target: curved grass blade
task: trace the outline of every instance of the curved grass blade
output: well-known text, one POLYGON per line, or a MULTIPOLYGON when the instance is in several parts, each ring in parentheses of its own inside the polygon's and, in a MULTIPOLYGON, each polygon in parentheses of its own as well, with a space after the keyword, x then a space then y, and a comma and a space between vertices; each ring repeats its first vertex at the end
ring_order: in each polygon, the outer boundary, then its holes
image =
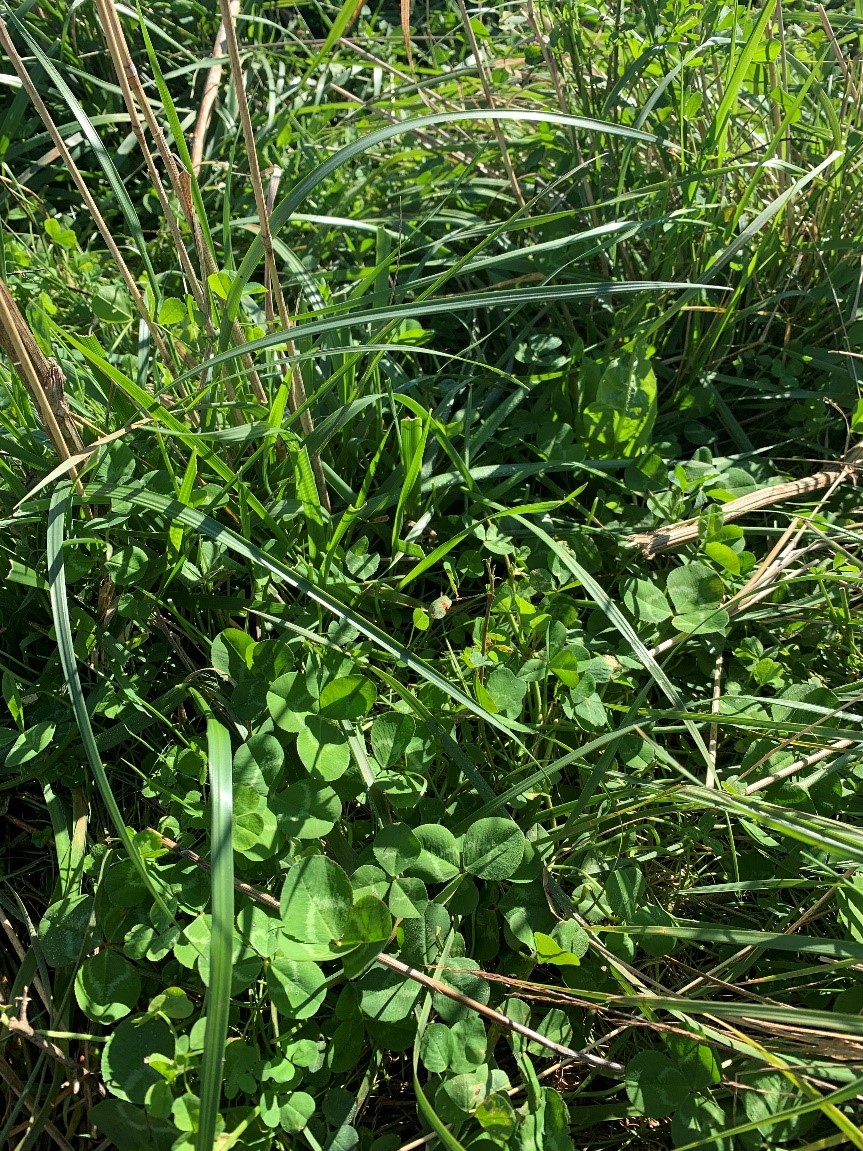
MULTIPOLYGON (((342 148, 298 183, 288 196, 278 204, 270 219, 271 234, 275 237, 310 192, 340 167, 358 156, 395 136, 442 124, 481 120, 528 122, 557 125, 616 135, 646 143, 659 143, 654 135, 623 126, 593 119, 546 111, 538 112, 504 109, 484 109, 436 113, 388 125, 342 148)), ((264 255, 263 241, 257 235, 252 241, 228 293, 218 345, 222 351, 229 346, 233 321, 238 315, 242 292, 264 255)))
MULTIPOLYGON (((560 546, 547 532, 516 512, 509 512, 510 516, 545 543, 583 586, 621 635, 629 644, 635 654, 674 707, 685 713, 685 704, 677 689, 668 676, 640 639, 631 623, 598 582, 582 567, 568 550, 560 546)), ((684 717, 684 724, 707 765, 711 763, 709 752, 700 733, 691 720, 684 717)))
POLYGON ((164 77, 139 2, 136 8, 140 28, 155 81, 176 150, 190 179, 191 194, 197 220, 205 242, 211 253, 215 250, 199 185, 177 111, 164 77))
MULTIPOLYGON (((228 484, 233 485, 237 480, 237 474, 209 447, 207 435, 190 431, 188 427, 148 392, 140 387, 126 375, 101 356, 97 355, 87 343, 77 339, 68 332, 63 332, 64 337, 95 367, 151 417, 154 422, 167 429, 191 450, 197 450, 201 460, 208 464, 216 474, 228 484)), ((247 489, 247 498, 250 509, 254 511, 276 538, 284 539, 284 533, 255 495, 247 489)), ((245 434, 245 429, 236 428, 236 432, 245 434)))
POLYGON ((700 807, 722 810, 758 824, 787 837, 827 852, 841 859, 863 866, 863 835, 857 828, 823 817, 760 801, 753 796, 739 797, 727 792, 690 785, 684 785, 678 789, 678 795, 700 807))
POLYGON ((828 937, 816 937, 723 926, 719 924, 694 924, 686 922, 669 926, 651 926, 632 924, 620 926, 601 925, 593 930, 609 934, 629 934, 637 938, 650 938, 677 939, 690 942, 710 943, 737 948, 754 947, 770 950, 822 956, 835 960, 853 959, 859 963, 863 960, 863 943, 828 937))
POLYGON ((49 512, 47 535, 47 552, 50 598, 59 655, 73 710, 87 758, 101 796, 111 817, 120 840, 151 895, 163 913, 173 922, 174 917, 162 898, 129 832, 115 798, 97 747, 77 667, 68 606, 63 552, 65 517, 72 490, 69 481, 62 481, 52 494, 49 512))
MULTIPOLYGON (((836 1089, 826 1095, 792 1107, 761 1116, 756 1120, 726 1128, 704 1137, 696 1141, 678 1145, 675 1151, 696 1151, 697 1148, 708 1147, 722 1140, 756 1131, 820 1110, 835 1108, 838 1104, 852 1100, 863 1091, 863 1079, 857 1078, 851 1083, 836 1089)), ((835 1138, 830 1140, 823 1140, 809 1145, 812 1150, 836 1146, 837 1142, 835 1138)))
MULTIPOLYGON (((464 1147, 440 1119, 424 1092, 419 1080, 419 1054, 420 1046, 429 1018, 433 1002, 431 992, 427 992, 417 1022, 417 1033, 413 1050, 413 1083, 419 1111, 429 1124, 447 1151, 465 1151, 464 1147)), ((433 975, 437 978, 448 960, 454 937, 450 930, 433 975)))
MULTIPOLYGON (((211 897, 212 921, 210 952, 210 978, 206 1000, 206 1024, 200 1086, 200 1118, 196 1144, 198 1151, 211 1151, 215 1141, 221 1095, 231 989, 232 951, 234 906, 234 872, 232 834, 233 808, 231 741, 228 730, 209 713, 207 723, 208 760, 211 794, 211 897)), ((195 693, 199 706, 206 707, 204 701, 195 693)))
POLYGON ((736 62, 713 120, 708 130, 705 142, 705 155, 717 153, 720 163, 728 150, 724 139, 729 122, 737 106, 742 87, 776 6, 776 0, 764 4, 764 5, 746 43, 736 62))
MULTIPOLYGON (((500 289, 469 292, 460 295, 432 298, 362 311, 340 311, 334 316, 306 322, 300 320, 288 330, 276 330, 255 340, 225 348, 175 378, 174 385, 180 385, 238 356, 249 355, 303 339, 367 323, 382 324, 391 321, 473 308, 543 306, 556 302, 583 298, 596 299, 612 295, 658 291, 690 292, 705 289, 727 291, 724 287, 687 281, 647 281, 606 282, 513 289, 500 289)), ((326 349, 326 354, 332 354, 332 349, 326 349)))
POLYGON ((318 587, 300 573, 268 555, 230 529, 203 513, 163 494, 126 486, 94 485, 85 488, 85 496, 97 502, 125 501, 167 516, 225 545, 228 549, 268 571, 279 580, 291 586, 335 616, 348 622, 364 635, 423 679, 437 687, 471 713, 510 738, 517 732, 530 730, 521 725, 485 711, 478 703, 403 645, 323 588, 318 587))
POLYGON ((133 241, 147 273, 148 282, 157 303, 161 300, 160 282, 152 265, 139 217, 126 188, 107 150, 84 111, 51 60, 44 53, 14 12, 8 12, 9 23, 26 42, 37 61, 54 84, 72 113, 93 150, 115 196, 133 241))

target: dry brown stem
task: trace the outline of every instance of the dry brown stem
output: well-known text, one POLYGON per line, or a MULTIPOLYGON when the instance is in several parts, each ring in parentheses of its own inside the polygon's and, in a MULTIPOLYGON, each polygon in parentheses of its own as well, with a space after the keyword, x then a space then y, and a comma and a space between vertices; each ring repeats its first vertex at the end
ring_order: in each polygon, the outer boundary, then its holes
MULTIPOLYGON (((496 108, 492 87, 471 20, 463 0, 457 0, 465 30, 476 65, 487 104, 490 109, 496 108)), ((505 136, 499 121, 493 120, 492 125, 505 171, 517 203, 522 210, 526 207, 526 202, 510 158, 505 136)))
MULTIPOLYGON (((64 388, 65 378, 57 361, 43 354, 26 321, 4 283, 0 279, 0 348, 9 358, 24 383, 61 460, 66 462, 72 457, 72 448, 77 452, 83 450, 83 445, 66 402, 64 388)), ((77 473, 72 465, 70 471, 80 491, 77 473)))
POLYGON ((40 117, 53 141, 57 151, 77 188, 118 269, 139 314, 147 326, 154 344, 166 366, 172 364, 172 359, 150 314, 140 290, 125 261, 103 216, 71 154, 30 76, 26 66, 16 50, 4 21, 0 18, 0 43, 10 60, 30 100, 40 117))
MULTIPOLYGON (((23 1100, 24 1104, 35 1120, 40 1114, 43 1109, 30 1094, 26 1092, 24 1084, 6 1062, 0 1058, 0 1077, 6 1084, 10 1091, 23 1100)), ((40 1119, 41 1128, 60 1149, 60 1151, 74 1151, 72 1146, 55 1125, 50 1120, 40 1119)))
MULTIPOLYGON (((293 324, 279 280, 270 228, 270 216, 267 206, 253 128, 247 99, 235 25, 235 15, 228 0, 220 0, 225 36, 249 164, 250 179, 258 213, 261 242, 264 250, 265 266, 280 322, 286 336, 286 350, 292 361, 290 372, 290 401, 293 412, 299 411, 301 427, 305 436, 310 436, 314 429, 312 416, 307 406, 307 398, 294 343, 287 334, 293 324)), ((327 486, 320 457, 310 453, 309 457, 321 505, 329 512, 331 508, 327 486)))
MULTIPOLYGON (((816 473, 801 479, 756 490, 721 506, 724 521, 729 522, 753 512, 780 502, 802 497, 855 476, 863 459, 863 445, 856 445, 839 460, 828 464, 816 473)), ((697 540, 699 529, 699 518, 695 517, 651 532, 634 534, 629 537, 627 542, 629 546, 639 548, 647 559, 660 554, 697 540)))
MULTIPOLYGON (((203 160, 203 150, 212 113, 219 91, 223 69, 223 60, 226 50, 225 20, 221 21, 216 35, 212 52, 214 61, 207 74, 194 130, 191 149, 192 169, 197 177, 203 160)), ((235 18, 240 8, 240 0, 230 0, 229 6, 232 17, 235 18)))
POLYGON ((105 40, 130 121, 132 132, 136 139, 167 224, 190 290, 205 320, 210 337, 214 335, 203 288, 192 266, 181 235, 178 222, 146 138, 138 111, 139 106, 153 136, 174 193, 182 204, 183 198, 174 161, 139 79, 113 0, 95 0, 105 40))
MULTIPOLYGON (((572 1060, 592 1066, 607 1073, 622 1075, 624 1070, 622 1066, 586 1052, 578 1052, 545 1037, 533 1030, 510 1019, 501 1013, 462 994, 452 987, 416 969, 396 958, 382 952, 375 959, 378 964, 418 983, 430 990, 471 1009, 506 1030, 517 1033, 572 1060)), ((279 901, 272 896, 242 881, 234 880, 234 889, 271 910, 279 912, 279 901)), ((166 848, 179 854, 203 870, 210 871, 210 865, 198 854, 182 847, 169 838, 160 835, 162 843, 166 848)))
MULTIPOLYGON (((146 141, 136 108, 140 109, 160 156, 172 190, 182 208, 192 233, 200 264, 202 281, 217 270, 215 259, 203 239, 195 213, 191 190, 191 177, 173 155, 148 99, 129 51, 113 0, 96 0, 102 18, 105 37, 135 135, 168 224, 189 287, 204 318, 208 336, 213 341, 215 336, 206 288, 195 273, 181 236, 177 219, 168 200, 167 194, 146 141)), ((246 354, 240 357, 257 401, 266 406, 268 398, 250 356, 246 354)), ((232 337, 235 344, 243 344, 244 338, 240 324, 235 320, 232 326, 232 337)), ((236 399, 231 381, 226 379, 226 390, 232 402, 236 399)), ((235 418, 239 424, 243 419, 242 412, 235 410, 235 418)))

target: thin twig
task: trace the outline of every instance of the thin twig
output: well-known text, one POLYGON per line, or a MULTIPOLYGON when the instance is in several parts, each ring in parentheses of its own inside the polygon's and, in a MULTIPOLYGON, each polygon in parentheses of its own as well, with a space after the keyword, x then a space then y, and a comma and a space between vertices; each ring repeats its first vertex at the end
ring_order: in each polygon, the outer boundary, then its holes
MULTIPOLYGON (((97 0, 103 19, 103 27, 116 74, 127 105, 134 134, 139 144, 174 241, 175 247, 193 296, 203 316, 208 338, 214 340, 215 336, 208 296, 203 283, 198 281, 181 236, 177 219, 172 210, 137 115, 136 105, 140 108, 161 158, 173 191, 183 211, 193 236, 201 267, 202 281, 217 271, 215 260, 208 246, 203 242, 191 195, 191 181, 184 167, 173 155, 148 99, 129 51, 113 0, 97 0)), ((266 405, 267 396, 250 356, 244 353, 241 358, 257 401, 266 405)), ((232 337, 236 345, 244 343, 244 336, 237 320, 232 323, 232 337)), ((232 403, 236 399, 231 381, 226 378, 226 390, 232 403)), ((243 422, 242 412, 235 408, 234 417, 238 424, 243 422)))
MULTIPOLYGON (((57 453, 61 460, 68 461, 73 451, 82 451, 83 445, 66 402, 64 390, 65 378, 56 360, 43 354, 24 317, 4 283, 0 278, 0 348, 11 360, 36 406, 57 453)), ((77 474, 72 468, 72 475, 77 481, 77 474)))
MULTIPOLYGON (((755 955, 760 949, 756 944, 741 949, 677 991, 677 995, 681 997, 691 994, 696 987, 702 986, 719 972, 737 964, 741 960, 755 955)), ((782 935, 792 935, 808 922, 835 896, 840 884, 835 884, 830 887, 813 905, 783 930, 782 935)), ((843 873, 842 880, 848 879, 857 869, 856 864, 843 873)))
MULTIPOLYGON (((191 145, 191 157, 193 173, 198 176, 202 163, 204 146, 213 108, 218 95, 223 69, 223 63, 226 46, 225 24, 223 19, 219 26, 213 46, 212 55, 214 62, 208 71, 203 91, 191 145)), ((234 19, 240 8, 240 0, 230 0, 230 10, 234 19)))
MULTIPOLYGON (((0 924, 8 938, 12 947, 21 963, 25 961, 27 953, 12 923, 4 912, 0 909, 0 924)), ((50 1014, 53 1010, 53 1001, 50 991, 46 989, 40 976, 36 975, 33 979, 33 983, 44 1005, 50 1014)))
POLYGON ((180 232, 177 218, 171 206, 164 184, 145 136, 138 110, 139 106, 149 126, 175 194, 182 204, 183 199, 172 157, 142 87, 115 8, 114 0, 96 0, 101 26, 130 121, 130 125, 140 150, 168 227, 189 288, 202 315, 210 338, 214 337, 209 308, 202 285, 193 268, 180 232))
POLYGON ((845 739, 839 739, 809 756, 798 760, 775 772, 758 780, 746 787, 744 794, 748 796, 766 788, 774 783, 788 778, 824 760, 832 755, 858 745, 856 741, 845 739))
MULTIPOLYGON (((458 0, 458 5, 488 107, 493 110, 497 107, 485 66, 484 59, 477 40, 471 20, 463 0, 458 0)), ((494 119, 492 126, 498 145, 504 169, 516 200, 521 209, 526 208, 526 202, 511 161, 505 136, 499 122, 494 119)))
MULTIPOLYGON (((300 412, 300 423, 305 436, 309 437, 314 429, 313 417, 307 406, 307 398, 295 346, 288 333, 292 323, 278 276, 270 224, 270 217, 265 198, 253 127, 247 99, 234 18, 229 0, 220 0, 227 49, 233 78, 249 165, 249 173, 259 219, 259 231, 273 294, 280 322, 286 336, 286 350, 292 362, 290 373, 290 399, 292 410, 300 412)), ((330 513, 331 508, 327 486, 320 457, 317 453, 308 453, 321 505, 330 513)))
MULTIPOLYGON (((717 771, 717 762, 719 727, 717 722, 713 722, 710 727, 708 749, 709 761, 706 774, 705 785, 709 788, 716 787, 718 782, 717 771)), ((720 710, 723 660, 723 654, 720 650, 714 665, 713 690, 711 705, 711 715, 718 715, 720 710)))
MULTIPOLYGON (((5 1061, 0 1058, 0 1077, 17 1096, 23 1099, 24 1104, 34 1118, 39 1116, 43 1109, 30 1095, 25 1092, 23 1083, 5 1061)), ((40 1121, 42 1128, 62 1151, 74 1151, 72 1146, 50 1120, 44 1119, 40 1121)))
POLYGON ((78 190, 90 215, 105 243, 139 314, 148 328, 153 343, 166 366, 172 365, 173 360, 147 307, 142 294, 124 259, 104 218, 70 152, 64 139, 57 128, 10 37, 5 23, 0 17, 0 43, 10 60, 29 98, 54 142, 56 149, 78 190))
MULTIPOLYGON (((428 989, 467 1007, 507 1030, 516 1032, 535 1042, 568 1058, 614 1075, 622 1075, 624 1071, 622 1065, 585 1052, 578 1052, 545 1037, 533 1030, 510 1019, 505 1015, 464 995, 455 989, 433 978, 388 954, 380 953, 375 960, 378 964, 420 984, 428 989)), ((279 911, 279 901, 273 897, 240 880, 234 880, 234 889, 273 911, 279 911)), ((177 853, 207 872, 211 870, 209 863, 196 853, 181 847, 173 840, 155 831, 166 848, 177 853)))
POLYGON ((850 94, 855 101, 859 101, 860 97, 853 80, 849 67, 830 23, 829 18, 823 5, 819 3, 817 9, 822 26, 837 62, 845 78, 850 94))
MULTIPOLYGON (((863 460, 863 445, 856 445, 839 460, 828 464, 818 472, 798 480, 760 489, 720 506, 724 522, 729 522, 750 513, 783 501, 800 497, 836 484, 856 475, 863 460)), ((634 534, 627 539, 628 546, 639 548, 648 559, 661 553, 694 541, 698 538, 700 520, 696 517, 651 532, 634 534)))
POLYGON ((506 1015, 463 995, 447 985, 419 971, 395 957, 382 953, 377 958, 378 963, 421 984, 425 987, 471 1009, 507 1030, 515 1032, 559 1054, 607 1073, 622 1075, 625 1071, 622 1065, 585 1052, 577 1052, 542 1035, 530 1028, 510 1019, 506 1015))
POLYGON ((75 1071, 77 1075, 89 1074, 88 1071, 64 1053, 60 1047, 34 1030, 27 1020, 6 1015, 0 1012, 0 1026, 4 1026, 11 1035, 16 1035, 24 1039, 56 1061, 75 1071))

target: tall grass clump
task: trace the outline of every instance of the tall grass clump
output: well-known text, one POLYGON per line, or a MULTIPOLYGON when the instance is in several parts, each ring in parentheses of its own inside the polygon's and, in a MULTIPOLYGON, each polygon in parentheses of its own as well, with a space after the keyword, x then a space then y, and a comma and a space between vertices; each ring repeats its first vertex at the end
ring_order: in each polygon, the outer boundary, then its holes
POLYGON ((702 3, 353 4, 55 4, 0 6, 0 667, 6 716, 0 727, 0 1078, 0 1145, 16 1149, 411 1151, 550 1151, 637 1147, 737 1149, 863 1147, 863 880, 859 513, 860 175, 863 12, 846 5, 702 3))

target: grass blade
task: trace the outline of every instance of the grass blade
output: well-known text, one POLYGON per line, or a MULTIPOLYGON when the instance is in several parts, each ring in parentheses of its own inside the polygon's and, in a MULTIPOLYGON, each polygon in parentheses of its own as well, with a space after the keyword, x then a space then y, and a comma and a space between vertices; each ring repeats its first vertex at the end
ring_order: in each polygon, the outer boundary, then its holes
MULTIPOLYGON (((598 582, 574 557, 569 550, 562 547, 541 528, 517 513, 510 513, 511 517, 521 524, 545 543, 583 586, 628 644, 659 687, 674 706, 685 712, 685 704, 677 689, 668 676, 640 639, 631 623, 598 582)), ((684 723, 706 764, 711 762, 708 750, 699 731, 691 720, 684 718, 684 723)))
POLYGON ((233 552, 262 567, 280 580, 293 587, 337 617, 346 621, 396 659, 402 662, 423 679, 437 687, 471 713, 509 737, 524 729, 521 725, 485 711, 482 707, 423 660, 325 589, 317 586, 304 576, 269 556, 231 530, 205 514, 159 493, 126 486, 109 487, 95 485, 84 489, 86 497, 102 501, 125 500, 140 507, 166 515, 223 544, 233 552))
POLYGON ((165 903, 132 839, 114 795, 98 750, 78 672, 68 606, 63 550, 65 533, 65 519, 72 491, 70 484, 65 481, 57 485, 52 497, 49 513, 47 537, 47 555, 51 605, 59 656, 76 721, 87 758, 101 796, 111 817, 120 840, 155 902, 167 917, 173 921, 173 915, 165 903))
MULTIPOLYGON (((199 1129, 197 1139, 197 1151, 211 1151, 215 1142, 220 1103, 231 991, 234 902, 234 872, 232 834, 233 812, 232 758, 229 732, 210 713, 207 720, 208 762, 211 793, 211 892, 212 926, 210 950, 210 978, 206 1001, 206 1025, 201 1073, 199 1129)), ((204 701, 196 694, 200 705, 205 707, 204 701)))

